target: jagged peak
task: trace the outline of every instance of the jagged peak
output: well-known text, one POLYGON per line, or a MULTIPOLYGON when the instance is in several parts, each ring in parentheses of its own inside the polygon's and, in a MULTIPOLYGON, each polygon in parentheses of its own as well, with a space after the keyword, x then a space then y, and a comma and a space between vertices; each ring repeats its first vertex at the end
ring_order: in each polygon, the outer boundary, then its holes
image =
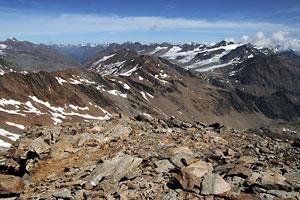
POLYGON ((11 36, 13 37, 10 37, 3 41, 5 42, 6 41, 10 41, 14 42, 18 41, 15 37, 11 36))
POLYGON ((225 46, 233 44, 235 44, 235 43, 231 41, 232 42, 230 42, 223 40, 219 42, 214 45, 214 47, 218 47, 225 46))

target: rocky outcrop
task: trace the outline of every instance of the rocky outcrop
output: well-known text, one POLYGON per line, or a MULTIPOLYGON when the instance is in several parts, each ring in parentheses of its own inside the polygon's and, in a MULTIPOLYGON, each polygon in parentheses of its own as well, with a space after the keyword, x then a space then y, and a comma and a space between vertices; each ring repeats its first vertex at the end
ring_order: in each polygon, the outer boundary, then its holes
POLYGON ((23 136, 13 144, 9 150, 1 153, 0 166, 0 195, 25 199, 275 199, 299 199, 300 186, 299 179, 299 148, 292 146, 293 141, 286 141, 248 133, 240 132, 225 127, 207 126, 201 123, 190 123, 179 121, 174 118, 167 120, 157 119, 141 116, 130 118, 119 115, 105 121, 93 121, 81 123, 66 123, 53 126, 34 126, 26 129, 23 136))
POLYGON ((4 175, 0 174, 0 195, 18 194, 20 194, 22 191, 23 193, 24 185, 22 178, 10 175, 4 175))

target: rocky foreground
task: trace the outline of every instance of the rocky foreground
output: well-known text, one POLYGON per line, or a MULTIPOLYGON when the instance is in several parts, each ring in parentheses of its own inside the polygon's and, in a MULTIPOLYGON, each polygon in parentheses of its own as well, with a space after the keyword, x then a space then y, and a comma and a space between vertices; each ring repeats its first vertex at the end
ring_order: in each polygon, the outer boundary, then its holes
POLYGON ((248 133, 238 132, 232 129, 222 127, 217 123, 210 126, 199 123, 188 123, 179 121, 173 118, 168 120, 155 119, 138 116, 134 118, 116 116, 106 121, 96 121, 74 124, 68 123, 45 127, 41 126, 35 126, 26 129, 23 137, 16 141, 8 151, 2 152, 0 159, 0 193, 2 198, 19 199, 147 199, 269 199, 300 199, 300 154, 299 141, 285 141, 248 133))

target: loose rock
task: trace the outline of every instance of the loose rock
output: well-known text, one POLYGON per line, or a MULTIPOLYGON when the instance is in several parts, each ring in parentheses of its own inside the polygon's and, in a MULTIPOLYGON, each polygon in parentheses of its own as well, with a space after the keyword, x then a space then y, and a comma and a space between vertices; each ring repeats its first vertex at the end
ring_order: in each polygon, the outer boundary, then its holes
POLYGON ((224 193, 230 190, 231 190, 231 188, 229 184, 225 181, 224 180, 220 175, 216 174, 207 174, 204 178, 202 185, 201 194, 219 194, 224 193))

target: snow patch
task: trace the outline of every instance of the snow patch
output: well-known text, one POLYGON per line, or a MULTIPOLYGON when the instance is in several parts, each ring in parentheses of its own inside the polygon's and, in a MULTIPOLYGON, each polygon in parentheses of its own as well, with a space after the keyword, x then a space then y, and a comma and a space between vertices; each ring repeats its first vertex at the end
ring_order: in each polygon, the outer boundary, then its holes
POLYGON ((108 93, 116 96, 120 96, 124 98, 127 98, 127 94, 124 94, 119 91, 115 90, 110 90, 106 92, 108 92, 108 93))
POLYGON ((215 65, 203 68, 199 69, 198 69, 195 71, 204 72, 209 71, 214 69, 223 67, 233 64, 231 63, 227 63, 223 64, 215 65))
POLYGON ((130 86, 128 84, 124 83, 123 85, 125 89, 129 90, 130 88, 130 86))
POLYGON ((107 65, 102 66, 101 68, 99 67, 97 68, 96 73, 100 73, 101 71, 101 75, 104 76, 112 74, 115 74, 118 70, 119 69, 123 66, 126 61, 120 61, 122 62, 111 63, 107 65))
POLYGON ((0 104, 1 106, 5 106, 10 105, 15 106, 16 110, 9 110, 2 108, 0 108, 0 111, 5 112, 11 114, 13 114, 20 115, 24 117, 27 115, 19 113, 20 112, 19 107, 22 103, 18 101, 12 100, 8 100, 3 98, 1 99, 0 100, 0 104))
POLYGON ((22 103, 18 101, 12 100, 8 100, 3 98, 1 99, 0 100, 0 105, 4 106, 9 105, 15 105, 13 106, 17 105, 21 105, 22 103))
POLYGON ((159 75, 156 75, 153 77, 160 81, 164 84, 168 83, 169 82, 158 78, 159 75))
POLYGON ((170 76, 168 74, 164 74, 160 73, 161 78, 168 78, 170 76))
POLYGON ((154 98, 154 96, 148 93, 145 93, 152 98, 154 98))
POLYGON ((96 88, 97 90, 105 92, 107 90, 105 90, 103 85, 98 85, 96 88))
POLYGON ((140 92, 144 99, 146 99, 149 103, 149 101, 144 92, 142 91, 140 92))
POLYGON ((26 110, 23 112, 30 113, 34 113, 38 115, 45 114, 41 112, 41 111, 34 107, 30 101, 28 101, 24 104, 26 105, 28 110, 26 110))
POLYGON ((148 54, 152 55, 164 49, 167 49, 169 47, 161 47, 159 46, 155 48, 156 49, 151 52, 148 54))
POLYGON ((138 69, 138 63, 136 66, 129 70, 125 72, 120 73, 119 75, 122 76, 127 76, 128 77, 129 76, 138 69))
POLYGON ((166 57, 170 59, 175 59, 179 56, 178 52, 182 50, 180 47, 176 46, 175 46, 171 48, 167 53, 162 56, 162 57, 166 57))
POLYGON ((101 116, 98 117, 92 116, 88 114, 83 114, 72 112, 67 112, 63 109, 65 108, 58 107, 54 107, 52 106, 47 102, 45 102, 41 100, 34 96, 28 96, 37 103, 41 104, 47 107, 53 111, 55 112, 48 111, 51 113, 51 114, 55 124, 62 122, 59 118, 65 119, 67 115, 68 116, 77 116, 88 119, 102 120, 109 119, 109 116, 107 115, 103 117, 101 116))
MULTIPOLYGON (((4 137, 6 137, 14 141, 16 141, 19 137, 19 135, 12 133, 0 128, 0 135, 4 137)), ((11 144, 2 140, 0 140, 0 147, 4 148, 8 148, 12 145, 11 144)))
POLYGON ((99 106, 96 105, 95 107, 99 108, 102 112, 108 116, 112 116, 109 112, 99 106))
POLYGON ((146 113, 142 113, 144 116, 152 118, 152 116, 151 115, 146 113))
POLYGON ((71 84, 81 84, 81 82, 77 80, 70 78, 69 80, 71 84))
POLYGON ((242 45, 240 44, 230 44, 232 45, 223 46, 215 48, 208 49, 199 53, 209 52, 214 51, 221 49, 224 49, 224 52, 221 53, 214 56, 214 57, 204 60, 202 60, 191 65, 187 66, 187 68, 199 68, 203 66, 205 68, 200 69, 196 69, 197 71, 202 72, 208 71, 214 69, 222 67, 236 63, 240 63, 235 59, 231 60, 230 62, 221 64, 221 62, 220 58, 225 55, 229 53, 231 50, 235 49, 240 46, 242 45), (206 65, 211 65, 206 67, 205 67, 206 65))
POLYGON ((71 82, 69 83, 74 84, 81 84, 85 83, 89 85, 90 84, 96 84, 95 82, 91 81, 87 80, 89 79, 82 78, 79 76, 71 75, 74 77, 69 79, 71 82))
POLYGON ((291 130, 287 128, 282 128, 283 133, 284 132, 288 132, 297 133, 296 131, 291 130))
POLYGON ((59 84, 61 85, 66 82, 68 82, 66 80, 60 77, 55 77, 59 84))
POLYGON ((0 49, 6 49, 7 47, 8 46, 4 44, 0 44, 0 49))
POLYGON ((116 54, 111 54, 113 55, 105 56, 101 59, 93 63, 92 66, 93 67, 97 66, 98 64, 107 60, 115 55, 116 54))
MULTIPOLYGON (((0 69, 0 74, 1 76, 5 74, 5 71, 4 71, 0 69)), ((1 66, 1 65, 0 64, 0 66, 1 66)))
POLYGON ((70 107, 75 110, 77 111, 78 110, 89 110, 89 108, 87 107, 81 107, 70 104, 69 107, 70 107))
POLYGON ((7 122, 5 123, 11 126, 14 126, 20 129, 24 129, 26 127, 24 125, 16 124, 12 122, 7 122))
MULTIPOLYGON (((233 71, 229 73, 229 76, 233 76, 237 74, 236 73, 242 70, 244 68, 241 68, 237 70, 233 70, 233 71)), ((227 80, 227 82, 228 82, 228 81, 227 80)))

